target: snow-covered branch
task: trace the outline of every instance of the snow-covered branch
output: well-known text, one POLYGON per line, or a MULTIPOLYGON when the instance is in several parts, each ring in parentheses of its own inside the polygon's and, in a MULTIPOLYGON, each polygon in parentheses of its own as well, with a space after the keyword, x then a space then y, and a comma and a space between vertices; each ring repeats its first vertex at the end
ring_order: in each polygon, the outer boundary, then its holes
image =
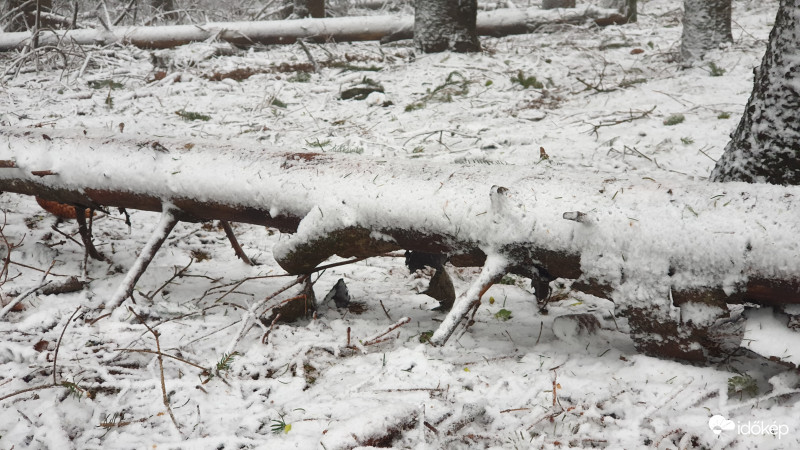
MULTIPOLYGON (((379 16, 351 17, 281 21, 229 22, 208 23, 201 25, 182 25, 151 27, 113 27, 109 30, 103 29, 54 30, 39 35, 39 45, 58 45, 61 41, 87 45, 106 45, 114 43, 122 43, 148 48, 168 48, 192 42, 200 42, 214 38, 244 46, 256 44, 290 44, 300 39, 309 39, 322 42, 335 41, 395 40, 413 38, 413 16, 379 16)), ((585 9, 544 11, 537 8, 500 10, 480 13, 477 18, 477 30, 480 35, 499 36, 530 33, 547 24, 579 24, 591 21, 601 26, 621 23, 625 20, 616 10, 590 7, 585 9)), ((32 34, 27 32, 0 33, 0 52, 26 47, 32 34)))

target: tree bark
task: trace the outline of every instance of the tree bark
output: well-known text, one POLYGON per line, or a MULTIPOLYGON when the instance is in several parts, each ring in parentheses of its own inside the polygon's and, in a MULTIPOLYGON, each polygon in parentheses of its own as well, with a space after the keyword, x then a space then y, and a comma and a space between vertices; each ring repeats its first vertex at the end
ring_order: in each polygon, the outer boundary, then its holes
POLYGON ((703 59, 706 52, 718 48, 722 44, 732 42, 731 21, 731 0, 684 0, 684 6, 683 27, 681 47, 681 58, 687 63, 703 59))
POLYGON ((3 28, 5 32, 18 32, 33 29, 36 19, 37 7, 42 12, 49 12, 52 7, 52 0, 6 0, 4 6, 0 8, 0 16, 9 15, 9 21, 3 28))
POLYGON ((564 8, 575 8, 576 4, 576 0, 542 0, 542 9, 547 10, 547 9, 564 8))
POLYGON ((434 53, 449 50, 459 52, 476 52, 481 50, 476 28, 477 8, 477 0, 417 0, 415 4, 414 39, 415 47, 425 53, 434 53))
POLYGON ((743 330, 729 305, 747 302, 769 305, 800 304, 800 259, 798 255, 796 210, 800 210, 800 187, 791 186, 723 184, 663 179, 656 188, 651 181, 609 180, 607 173, 576 173, 526 166, 475 166, 451 164, 425 164, 405 159, 381 160, 337 153, 288 152, 245 141, 173 140, 100 131, 19 129, 0 128, 0 189, 88 207, 100 205, 159 211, 164 203, 172 204, 175 220, 194 221, 219 219, 271 226, 294 234, 273 247, 273 258, 290 274, 308 274, 331 255, 371 257, 402 249, 448 255, 451 265, 484 267, 492 276, 479 279, 469 292, 460 296, 442 337, 451 333, 469 307, 476 308, 483 290, 505 272, 530 277, 540 297, 556 277, 575 281, 571 289, 614 300, 617 312, 628 317, 636 347, 649 354, 696 360, 723 357, 741 338, 743 330), (706 311, 697 318, 684 311, 706 311), (212 176, 207 161, 214 161, 212 176))
POLYGON ((765 54, 759 67, 754 70, 754 86, 743 115, 722 156, 718 161, 711 175, 713 181, 743 181, 753 183, 770 183, 784 185, 800 185, 800 92, 798 86, 800 76, 800 0, 782 0, 765 54))
POLYGON ((300 19, 301 18, 325 18, 325 0, 294 0, 293 11, 290 18, 300 19))
POLYGON ((610 8, 617 9, 624 18, 624 23, 633 23, 637 22, 637 0, 605 0, 601 2, 601 6, 605 8, 610 8))
MULTIPOLYGON (((181 25, 150 27, 114 27, 110 33, 102 29, 85 29, 49 32, 40 36, 40 44, 45 45, 58 45, 64 41, 81 45, 109 45, 114 43, 132 45, 144 48, 169 48, 189 43, 217 39, 241 46, 260 45, 291 44, 300 39, 319 42, 380 40, 387 41, 414 38, 414 18, 409 16, 389 16, 380 16, 308 19, 285 21, 236 22, 207 23, 202 26, 190 25, 181 25)), ((535 32, 547 24, 580 24, 592 22, 600 26, 624 23, 624 19, 616 10, 595 8, 565 12, 555 11, 543 11, 537 8, 514 10, 497 10, 479 14, 477 20, 477 32, 481 35, 497 37, 535 32)), ((0 33, 0 51, 20 50, 27 44, 31 37, 29 32, 0 33)))

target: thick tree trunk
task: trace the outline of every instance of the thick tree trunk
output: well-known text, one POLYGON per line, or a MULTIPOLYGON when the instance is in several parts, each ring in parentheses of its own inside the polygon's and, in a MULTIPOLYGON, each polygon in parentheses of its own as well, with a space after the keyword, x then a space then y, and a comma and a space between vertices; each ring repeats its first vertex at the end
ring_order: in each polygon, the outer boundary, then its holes
POLYGON ((52 5, 52 0, 4 0, 4 7, 0 7, 0 16, 4 16, 8 15, 9 22, 3 26, 4 32, 18 32, 33 29, 36 22, 37 9, 42 12, 47 12, 51 11, 52 5))
POLYGON ((478 305, 482 292, 506 272, 530 277, 540 299, 547 300, 548 282, 558 278, 575 280, 571 289, 614 300, 618 312, 628 317, 635 343, 645 353, 694 360, 721 357, 738 345, 743 329, 728 305, 749 302, 767 305, 800 304, 800 259, 798 255, 796 210, 800 209, 800 187, 792 186, 721 184, 664 178, 658 182, 608 179, 608 174, 559 172, 527 166, 468 166, 452 164, 422 164, 412 159, 376 160, 357 155, 299 152, 267 148, 249 141, 192 141, 96 132, 0 128, 0 189, 88 207, 113 206, 158 211, 169 203, 177 220, 191 221, 219 219, 271 226, 294 234, 272 249, 274 258, 289 274, 307 274, 332 255, 370 257, 401 249, 446 255, 454 266, 483 266, 486 274, 456 300, 447 328, 438 334, 442 343, 466 313, 478 305))
POLYGON ((625 19, 624 23, 635 23, 637 20, 637 0, 604 0, 600 3, 603 8, 610 8, 617 9, 625 19))
POLYGON ((307 18, 325 18, 325 0, 294 0, 292 16, 291 14, 290 18, 296 18, 294 19, 307 18))
POLYGON ((800 71, 800 0, 783 0, 781 4, 769 41, 767 49, 760 66, 754 70, 754 88, 748 101, 742 118, 711 175, 714 181, 733 181, 762 182, 785 185, 800 185, 800 71))
POLYGON ((548 10, 546 9, 565 8, 573 8, 577 5, 575 0, 542 0, 542 9, 548 10))
POLYGON ((417 49, 426 53, 442 52, 448 50, 459 52, 472 52, 481 51, 476 28, 477 6, 477 0, 416 0, 415 7, 414 40, 417 49))
POLYGON ((702 59, 707 51, 717 48, 722 44, 732 42, 731 21, 731 0, 684 0, 683 29, 681 47, 681 58, 687 63, 702 59))
MULTIPOLYGON (((323 42, 330 41, 396 40, 414 38, 414 18, 409 16, 390 16, 351 17, 316 19, 304 19, 288 21, 235 22, 207 23, 202 26, 186 25, 151 27, 118 27, 109 32, 102 29, 85 29, 44 33, 40 38, 40 44, 55 45, 65 42, 89 45, 128 44, 146 48, 169 48, 193 42, 217 39, 243 46, 258 44, 290 44, 302 39, 323 42)), ((593 8, 565 11, 543 11, 537 8, 514 10, 497 10, 479 14, 477 20, 477 34, 497 37, 506 35, 531 33, 548 24, 580 24, 592 22, 600 26, 624 23, 624 19, 616 10, 593 8)), ((32 36, 27 32, 14 33, 0 33, 0 51, 16 50, 25 47, 32 36)))
POLYGON ((158 14, 159 18, 170 21, 177 20, 179 14, 177 11, 178 9, 175 0, 150 0, 150 5, 153 9, 158 14))

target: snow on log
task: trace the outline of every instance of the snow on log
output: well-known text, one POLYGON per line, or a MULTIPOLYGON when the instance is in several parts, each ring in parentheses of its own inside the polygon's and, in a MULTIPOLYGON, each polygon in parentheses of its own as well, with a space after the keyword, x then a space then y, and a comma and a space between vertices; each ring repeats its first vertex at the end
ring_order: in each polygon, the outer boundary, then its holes
POLYGON ((531 266, 553 278, 579 279, 611 294, 633 280, 670 291, 677 302, 687 291, 713 292, 736 302, 748 300, 771 304, 800 303, 800 226, 796 212, 800 206, 800 187, 737 183, 688 182, 684 179, 642 180, 628 176, 618 179, 558 165, 496 166, 421 163, 402 159, 380 159, 336 153, 292 152, 249 141, 172 140, 99 131, 49 131, 0 128, 0 162, 0 189, 88 207, 113 206, 161 212, 164 201, 176 206, 180 221, 221 219, 265 225, 296 233, 273 250, 279 262, 289 273, 307 273, 330 256, 374 256, 397 248, 449 254, 454 265, 482 266, 487 253, 505 254, 516 268, 531 266), (563 219, 577 215, 581 211, 581 222, 563 219))
MULTIPOLYGON (((320 42, 334 41, 395 40, 413 38, 413 16, 382 15, 378 16, 350 17, 280 21, 234 22, 212 22, 204 24, 149 27, 113 27, 110 31, 103 29, 50 30, 39 35, 39 45, 57 45, 63 41, 83 45, 108 45, 114 43, 128 44, 145 48, 168 48, 214 38, 244 46, 256 44, 290 44, 299 39, 308 39, 320 42)), ((580 24, 591 21, 601 26, 624 23, 624 18, 614 9, 590 7, 584 9, 543 11, 537 8, 500 10, 479 13, 477 17, 477 30, 480 35, 500 36, 531 33, 546 25, 561 24, 580 24)), ((0 50, 5 51, 21 49, 28 45, 31 37, 29 32, 0 33, 0 50)))
POLYGON ((741 340, 742 328, 729 304, 751 302, 769 305, 800 304, 800 220, 800 186, 688 181, 684 178, 640 179, 630 174, 599 173, 556 163, 519 166, 458 165, 396 158, 375 158, 337 153, 317 153, 274 148, 252 141, 177 140, 93 130, 68 131, 0 128, 0 189, 86 207, 108 206, 160 211, 165 203, 174 205, 177 220, 229 220, 269 226, 292 233, 272 249, 276 261, 291 274, 306 274, 330 256, 375 256, 400 249, 447 254, 454 265, 483 266, 488 274, 459 299, 448 323, 436 337, 443 343, 468 309, 503 271, 530 277, 543 292, 554 278, 576 279, 571 288, 614 300, 618 311, 628 317, 636 346, 647 353, 699 360, 726 354, 741 340), (505 260, 501 269, 486 256, 505 260))

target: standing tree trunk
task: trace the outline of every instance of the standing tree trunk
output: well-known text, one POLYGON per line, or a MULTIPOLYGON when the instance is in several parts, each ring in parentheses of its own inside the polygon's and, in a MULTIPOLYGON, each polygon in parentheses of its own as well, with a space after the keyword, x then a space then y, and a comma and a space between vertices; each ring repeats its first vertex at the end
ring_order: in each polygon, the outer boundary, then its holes
POLYGON ((681 58, 688 63, 703 58, 707 51, 717 48, 724 43, 732 42, 731 21, 731 0, 684 0, 683 28, 681 48, 681 58))
POLYGON ((452 50, 458 52, 472 52, 481 51, 476 29, 477 0, 416 0, 415 7, 414 39, 415 47, 421 51, 427 53, 441 52, 447 50, 452 50))
POLYGON ((546 9, 565 8, 573 8, 577 5, 575 0, 542 0, 542 9, 548 10, 546 9))
POLYGON ((622 14, 625 19, 625 23, 632 23, 637 22, 637 0, 605 0, 600 3, 600 5, 605 8, 616 8, 622 14))
POLYGON ((43 0, 28 2, 25 0, 5 0, 4 6, 0 7, 0 18, 8 14, 9 21, 0 31, 11 32, 25 31, 34 28, 37 10, 37 3, 42 12, 49 12, 52 7, 52 0, 43 0))
POLYGON ((711 174, 711 179, 715 181, 731 181, 762 182, 785 185, 800 185, 800 95, 800 16, 800 0, 782 0, 764 57, 759 68, 754 70, 754 87, 745 109, 744 114, 724 152, 711 174))
POLYGON ((294 0, 293 7, 293 11, 290 17, 298 19, 311 17, 312 18, 325 18, 325 0, 294 0))
POLYGON ((170 21, 174 21, 178 19, 179 15, 177 6, 175 0, 150 0, 150 4, 153 9, 161 12, 161 16, 166 20, 170 21))

